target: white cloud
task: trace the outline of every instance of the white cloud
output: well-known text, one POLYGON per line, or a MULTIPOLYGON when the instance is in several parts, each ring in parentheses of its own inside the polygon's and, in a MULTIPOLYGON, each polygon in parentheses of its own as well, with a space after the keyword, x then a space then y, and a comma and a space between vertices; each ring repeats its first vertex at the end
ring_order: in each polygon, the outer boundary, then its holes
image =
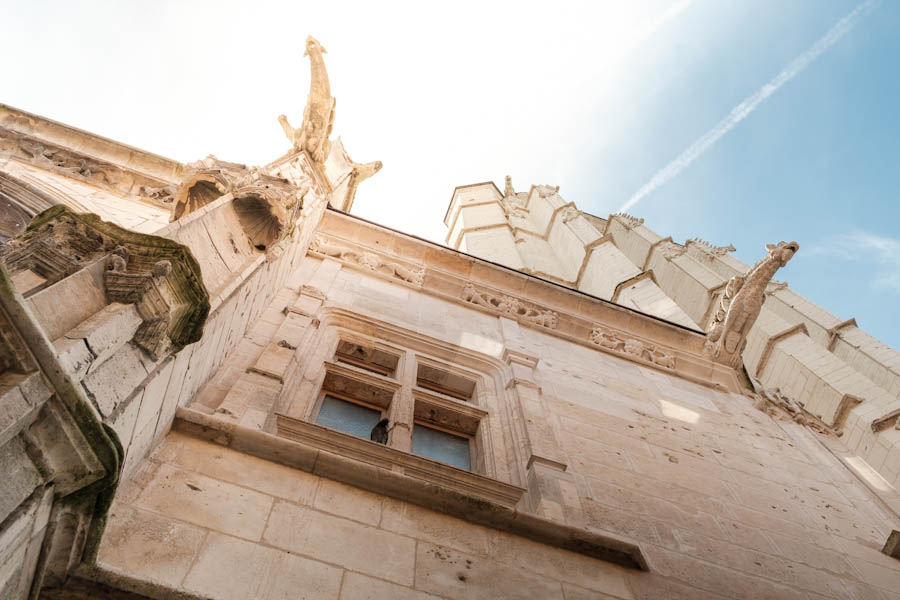
POLYGON ((809 254, 833 257, 859 263, 869 263, 876 267, 876 276, 872 283, 874 287, 885 289, 900 293, 900 239, 891 238, 860 230, 839 236, 826 245, 814 247, 809 254))
POLYGON ((653 176, 650 181, 640 187, 620 209, 621 212, 628 211, 642 199, 678 175, 713 146, 720 139, 746 118, 767 98, 800 73, 825 51, 836 43, 870 12, 878 4, 879 0, 866 0, 841 20, 801 55, 795 59, 774 78, 734 108, 711 129, 692 144, 676 158, 653 176))

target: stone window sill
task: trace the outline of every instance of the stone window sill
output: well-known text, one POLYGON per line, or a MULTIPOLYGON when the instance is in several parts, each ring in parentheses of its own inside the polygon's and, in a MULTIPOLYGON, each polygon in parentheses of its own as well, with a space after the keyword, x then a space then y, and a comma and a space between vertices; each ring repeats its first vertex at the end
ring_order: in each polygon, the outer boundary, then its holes
MULTIPOLYGON (((594 529, 585 529, 550 520, 514 508, 513 498, 523 495, 523 489, 389 448, 305 422, 296 430, 306 433, 304 441, 285 437, 230 423, 192 409, 178 407, 174 428, 185 433, 230 447, 236 450, 436 511, 505 532, 633 569, 650 570, 641 549, 635 542, 594 529), (466 491, 480 486, 507 500, 503 504, 466 491), (435 467, 428 476, 442 475, 448 479, 435 481, 420 478, 431 467, 435 467), (358 452, 347 455, 327 443, 344 445, 345 450, 358 452), (313 429, 323 430, 326 435, 313 433, 313 429), (338 437, 352 438, 337 442, 338 437)), ((279 415, 279 420, 290 419, 279 415)), ((286 424, 285 430, 295 424, 286 424)))
POLYGON ((485 500, 503 507, 513 508, 525 493, 523 488, 496 480, 433 460, 383 445, 313 423, 278 414, 276 418, 277 432, 279 436, 319 449, 390 471, 429 484, 438 485, 464 496, 485 500))

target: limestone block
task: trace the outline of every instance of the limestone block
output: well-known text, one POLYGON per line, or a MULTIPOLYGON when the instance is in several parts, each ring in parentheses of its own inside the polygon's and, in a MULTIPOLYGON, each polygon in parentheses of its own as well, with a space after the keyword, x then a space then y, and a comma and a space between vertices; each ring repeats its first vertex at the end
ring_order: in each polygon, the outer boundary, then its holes
POLYGON ((225 533, 253 540, 260 540, 273 499, 269 496, 227 483, 196 473, 189 472, 171 465, 162 464, 134 504, 138 507, 168 515, 181 520, 225 533))
POLYGON ((316 509, 374 526, 378 526, 381 519, 382 504, 385 500, 383 496, 327 479, 320 479, 316 492, 314 505, 316 509))
POLYGON ((85 375, 94 360, 94 357, 83 338, 73 339, 62 337, 54 341, 54 346, 56 350, 59 361, 63 368, 76 380, 81 380, 85 375))
MULTIPOLYGON (((262 600, 322 600, 337 599, 340 588, 342 571, 330 565, 225 535, 212 532, 184 581, 184 588, 205 597, 213 597, 223 600, 245 600, 250 598, 262 600)), ((374 555, 371 560, 378 561, 374 555)))
POLYGON ((381 528, 447 547, 467 553, 486 557, 490 555, 494 547, 498 533, 494 530, 408 503, 390 499, 384 501, 381 528))
POLYGON ((36 409, 27 401, 18 384, 26 377, 8 372, 0 376, 0 447, 2 447, 23 428, 28 425, 28 417, 34 413, 36 409))
POLYGON ((89 269, 82 270, 31 296, 27 302, 50 340, 54 340, 60 337, 105 307, 107 303, 101 276, 97 276, 89 269))
POLYGON ((4 473, 3 484, 0 488, 0 523, 4 519, 29 496, 42 481, 41 475, 26 452, 25 446, 20 437, 16 437, 0 449, 0 473, 4 473))
POLYGON ((127 454, 134 432, 141 404, 141 397, 138 395, 131 398, 115 416, 114 419, 107 420, 107 424, 114 430, 127 454))
POLYGON ((280 346, 275 343, 270 343, 254 364, 252 370, 256 372, 270 377, 279 381, 283 381, 284 374, 290 361, 294 355, 294 349, 284 347, 280 346))
POLYGON ((418 591, 356 573, 347 572, 341 588, 340 600, 379 600, 383 599, 402 600, 440 600, 437 596, 418 591))
POLYGON ((198 552, 206 534, 204 530, 176 520, 118 503, 110 510, 108 522, 99 551, 98 559, 100 563, 140 577, 158 581, 174 589, 178 587, 191 566, 194 557, 198 552))
POLYGON ((413 581, 416 543, 413 539, 277 500, 270 516, 263 539, 267 543, 286 550, 311 556, 346 568, 382 578, 403 585, 411 585, 413 581), (346 540, 354 540, 349 545, 346 540))
POLYGON ((165 400, 169 380, 173 370, 175 360, 169 356, 160 368, 150 375, 142 393, 140 401, 140 409, 135 428, 140 431, 152 423, 155 431, 155 426, 160 414, 161 408, 165 400))
POLYGON ((319 479, 313 475, 221 446, 173 431, 167 438, 165 444, 176 449, 173 461, 180 467, 223 481, 235 484, 270 495, 306 505, 312 505, 319 479))
POLYGON ((452 599, 469 600, 494 600, 498 598, 513 600, 563 600, 562 585, 557 581, 484 558, 466 554, 441 546, 419 542, 416 553, 416 588, 452 599))
POLYGON ((66 333, 65 337, 74 340, 83 339, 95 357, 89 370, 94 370, 122 346, 132 339, 142 321, 135 304, 123 304, 115 302, 108 305, 66 333))
POLYGON ((118 405, 132 394, 146 377, 148 373, 140 356, 141 351, 131 344, 127 344, 114 353, 110 358, 84 378, 83 385, 95 402, 103 417, 109 417, 118 405))

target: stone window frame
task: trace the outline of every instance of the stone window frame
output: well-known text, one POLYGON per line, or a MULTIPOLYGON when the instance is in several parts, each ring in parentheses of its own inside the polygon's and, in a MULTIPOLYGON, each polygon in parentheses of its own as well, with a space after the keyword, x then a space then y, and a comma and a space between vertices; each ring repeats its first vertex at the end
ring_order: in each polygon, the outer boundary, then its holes
POLYGON ((286 381, 285 413, 276 413, 276 430, 278 435, 339 455, 378 466, 470 496, 477 496, 508 507, 514 507, 525 493, 524 474, 512 466, 518 463, 513 431, 517 426, 508 395, 509 374, 500 360, 345 310, 330 308, 320 313, 320 324, 305 350, 297 354, 309 358, 297 371, 317 374, 314 381, 299 385, 286 381), (336 375, 361 384, 394 392, 386 413, 391 421, 388 444, 384 445, 320 425, 315 422, 325 394, 333 395, 325 379, 336 375), (470 471, 412 453, 412 429, 416 423, 470 438, 470 471), (400 355, 394 378, 355 365, 335 360, 335 354, 341 341, 371 344, 377 349, 400 355), (475 389, 469 402, 416 385, 417 366, 420 362, 475 381, 475 389), (440 421, 441 416, 458 418, 460 423, 442 427, 440 421))
POLYGON ((316 423, 325 397, 329 396, 381 412, 381 416, 390 420, 388 447, 411 453, 413 427, 422 426, 469 439, 470 472, 492 477, 496 474, 491 461, 485 459, 485 448, 489 446, 487 428, 480 425, 490 414, 479 404, 479 392, 485 385, 482 375, 403 346, 386 344, 377 339, 361 339, 357 332, 338 329, 338 338, 327 340, 330 358, 323 361, 324 378, 308 408, 305 417, 310 423, 316 423), (341 360, 338 349, 342 342, 352 342, 372 346, 376 349, 397 356, 399 360, 393 375, 383 375, 376 370, 341 360), (466 401, 420 385, 418 381, 418 368, 420 364, 473 381, 475 389, 470 399, 466 401), (403 402, 402 396, 412 397, 412 402, 403 402), (356 390, 346 391, 353 384, 360 386, 356 390), (372 400, 363 397, 367 392, 373 395, 372 400))

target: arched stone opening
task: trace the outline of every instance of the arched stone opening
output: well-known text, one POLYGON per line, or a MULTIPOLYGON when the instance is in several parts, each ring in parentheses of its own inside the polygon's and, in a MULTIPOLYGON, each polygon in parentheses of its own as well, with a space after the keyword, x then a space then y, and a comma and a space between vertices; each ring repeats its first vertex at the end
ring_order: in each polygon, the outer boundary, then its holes
POLYGON ((278 204, 272 203, 257 195, 250 194, 234 199, 233 206, 242 228, 253 246, 260 251, 265 251, 282 237, 284 230, 285 218, 284 211, 278 204))
POLYGON ((223 195, 216 182, 211 178, 198 179, 194 183, 181 187, 177 194, 173 213, 172 220, 176 220, 187 214, 195 211, 212 202, 223 195))

